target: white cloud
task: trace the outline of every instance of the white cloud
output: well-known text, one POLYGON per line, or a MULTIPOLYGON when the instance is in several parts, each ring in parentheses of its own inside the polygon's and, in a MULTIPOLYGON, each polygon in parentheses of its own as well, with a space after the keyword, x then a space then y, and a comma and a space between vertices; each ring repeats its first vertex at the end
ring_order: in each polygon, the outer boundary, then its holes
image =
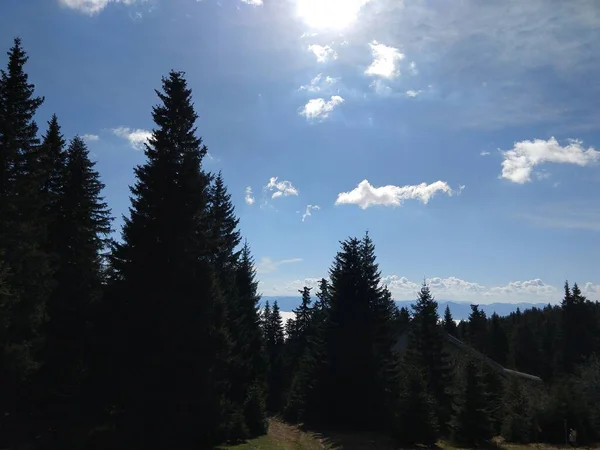
POLYGON ((365 74, 390 79, 397 77, 400 73, 398 65, 399 61, 403 60, 406 57, 396 48, 379 43, 376 40, 369 44, 370 45, 372 53, 374 59, 371 65, 365 70, 365 74))
POLYGON ((517 281, 511 282, 504 286, 490 288, 484 295, 489 296, 497 295, 510 296, 516 296, 525 295, 533 297, 540 296, 550 296, 558 293, 559 291, 556 287, 546 284, 540 279, 532 279, 534 280, 522 281, 517 281))
POLYGON ((130 5, 134 4, 137 0, 59 0, 59 3, 64 6, 75 10, 85 14, 92 15, 96 14, 100 12, 110 3, 121 3, 126 5, 130 5))
POLYGON ((480 156, 487 156, 491 154, 489 151, 481 151, 480 154, 480 156))
MULTIPOLYGON (((562 297, 562 287, 557 287, 546 283, 539 279, 509 282, 504 285, 487 286, 476 282, 466 280, 453 276, 446 277, 428 277, 426 281, 435 297, 440 300, 448 300, 472 302, 479 304, 487 304, 496 302, 515 303, 521 302, 542 303, 559 303, 562 297)), ((381 283, 387 286, 396 300, 415 300, 422 285, 423 280, 412 280, 406 277, 393 274, 382 276, 381 283)), ((266 282, 266 289, 262 288, 265 283, 260 284, 265 295, 298 296, 298 291, 305 286, 312 287, 314 293, 318 288, 319 278, 307 278, 288 281, 266 282)), ((580 285, 583 294, 592 300, 600 299, 600 285, 588 282, 580 285)))
POLYGON ((410 63, 409 68, 410 71, 412 75, 418 75, 418 73, 419 73, 415 62, 414 61, 410 63))
MULTIPOLYGON (((505 285, 488 287, 478 283, 464 280, 453 276, 448 277, 433 277, 425 279, 434 295, 437 299, 471 301, 476 303, 511 302, 544 302, 558 303, 561 298, 561 290, 553 286, 545 283, 539 279, 509 282, 505 285)), ((403 277, 395 275, 382 276, 382 282, 387 285, 395 299, 402 300, 415 300, 423 282, 415 282, 403 277)), ((582 289, 585 294, 589 293, 594 294, 594 290, 600 287, 588 282, 582 289)))
POLYGON ((245 190, 245 200, 246 204, 251 205, 252 205, 255 203, 255 199, 253 196, 252 189, 249 185, 245 190))
POLYGON ((424 91, 421 90, 410 90, 406 91, 406 93, 407 96, 412 98, 416 97, 424 91))
POLYGON ((303 261, 301 258, 297 258, 287 259, 279 261, 274 261, 268 257, 264 257, 256 264, 255 268, 258 274, 266 274, 275 272, 282 265, 295 263, 303 261))
POLYGON ((334 85, 340 78, 335 78, 328 76, 324 76, 320 73, 310 81, 310 84, 301 86, 299 90, 305 90, 309 92, 318 92, 322 90, 330 87, 334 85))
POLYGON ((443 192, 450 196, 454 193, 447 183, 442 181, 437 181, 431 184, 423 183, 417 185, 399 186, 389 185, 376 188, 370 184, 367 180, 363 180, 353 191, 339 193, 334 205, 349 204, 354 204, 363 209, 376 205, 389 206, 400 206, 405 200, 418 200, 425 204, 438 192, 443 192))
POLYGON ((315 56, 318 62, 325 62, 331 59, 337 59, 338 56, 336 51, 332 49, 328 44, 324 46, 316 44, 312 44, 308 46, 308 50, 312 52, 315 56))
POLYGON ((290 181, 278 181, 278 177, 271 177, 268 184, 264 188, 269 191, 274 191, 271 198, 275 199, 276 198, 284 196, 298 196, 298 191, 293 185, 290 181))
POLYGON ((382 79, 378 79, 373 81, 370 85, 370 86, 378 95, 383 96, 387 96, 392 94, 392 90, 390 86, 388 86, 382 79))
POLYGON ((319 210, 320 210, 320 207, 317 205, 307 205, 305 212, 302 217, 302 222, 304 222, 306 218, 312 215, 312 211, 319 210))
POLYGON ((150 131, 142 129, 133 129, 125 127, 120 127, 112 130, 114 134, 129 141, 129 143, 133 149, 138 150, 144 150, 144 145, 152 135, 150 131))
POLYGON ((571 164, 582 166, 587 166, 600 161, 600 152, 591 147, 586 150, 582 145, 582 142, 577 140, 570 140, 567 145, 561 146, 555 138, 551 137, 549 140, 538 139, 531 141, 527 140, 515 143, 513 149, 502 152, 503 157, 501 177, 515 183, 523 184, 531 181, 531 175, 534 167, 544 163, 571 164))
POLYGON ((588 282, 582 287, 581 288, 582 292, 589 300, 596 301, 600 301, 600 284, 594 284, 590 282, 588 282))
POLYGON ((299 114, 305 116, 308 120, 321 119, 326 119, 333 110, 344 102, 344 100, 341 96, 333 95, 330 100, 326 100, 323 98, 312 99, 300 110, 299 114))
POLYGON ((263 295, 274 296, 300 296, 298 291, 306 287, 312 287, 311 296, 319 289, 318 288, 321 278, 313 278, 295 279, 290 281, 280 280, 269 280, 265 281, 265 277, 263 276, 260 282, 260 290, 263 295))
POLYGON ((240 0, 244 3, 254 6, 262 6, 263 4, 263 0, 240 0))
POLYGON ((89 143, 90 142, 94 142, 99 141, 100 137, 98 135, 92 134, 85 134, 80 137, 83 139, 83 140, 89 143))

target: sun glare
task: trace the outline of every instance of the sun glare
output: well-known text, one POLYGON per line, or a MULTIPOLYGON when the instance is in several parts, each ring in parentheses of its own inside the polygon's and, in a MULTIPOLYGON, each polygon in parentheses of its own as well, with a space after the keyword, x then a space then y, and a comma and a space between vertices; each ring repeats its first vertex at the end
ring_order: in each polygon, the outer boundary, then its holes
POLYGON ((355 21, 361 8, 372 0, 297 0, 297 14, 310 28, 322 30, 333 30, 338 31, 348 27, 355 21))

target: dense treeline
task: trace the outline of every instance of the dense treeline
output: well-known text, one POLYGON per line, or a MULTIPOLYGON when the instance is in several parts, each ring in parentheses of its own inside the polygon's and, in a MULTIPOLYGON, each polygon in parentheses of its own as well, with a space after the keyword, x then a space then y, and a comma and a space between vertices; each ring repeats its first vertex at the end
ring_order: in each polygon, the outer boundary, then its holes
POLYGON ((286 384, 270 384, 268 396, 282 400, 277 410, 289 420, 302 422, 312 428, 346 428, 383 432, 393 435, 401 445, 432 444, 442 437, 468 447, 484 445, 497 435, 509 441, 524 443, 535 442, 564 443, 569 429, 576 429, 578 442, 597 442, 600 438, 600 303, 586 300, 578 286, 565 284, 564 298, 559 305, 516 312, 506 317, 488 316, 474 304, 469 319, 456 324, 448 307, 441 318, 428 286, 424 283, 411 311, 395 306, 386 287, 382 285, 371 240, 367 233, 361 240, 353 238, 343 242, 326 279, 321 280, 316 302, 312 303, 309 288, 302 289, 302 301, 294 320, 289 320, 285 328, 287 339, 283 340, 284 329, 276 308, 266 308, 264 315, 266 341, 280 342, 268 352, 272 362, 284 355, 286 384))
POLYGON ((436 301, 425 283, 412 310, 398 309, 381 277, 370 235, 344 240, 326 278, 322 279, 315 294, 305 287, 294 319, 283 324, 278 305, 267 303, 260 314, 258 288, 250 246, 243 242, 234 208, 222 174, 208 172, 202 163, 208 151, 197 134, 192 95, 183 73, 172 71, 163 79, 152 114, 154 129, 145 149, 145 163, 135 168, 135 183, 130 189, 131 207, 123 222, 120 239, 112 241, 112 216, 102 196, 103 185, 83 139, 76 135, 67 141, 54 114, 41 134, 34 119, 45 98, 38 96, 26 73, 27 56, 16 38, 0 77, 0 436, 0 449, 27 441, 37 448, 163 448, 178 449, 207 448, 226 441, 237 441, 265 433, 269 413, 313 427, 373 431, 392 435, 400 445, 431 444, 443 436, 466 446, 482 445, 498 434, 518 443, 539 440, 563 442, 565 426, 578 429, 580 441, 600 440, 600 305, 586 299, 577 285, 566 285, 562 304, 489 318, 473 304, 470 319, 456 325, 448 308, 440 319, 436 301), (500 365, 543 378, 543 383, 499 370, 500 365), (452 335, 477 354, 448 344, 452 335))
POLYGON ((136 182, 131 188, 131 206, 118 241, 110 241, 112 216, 102 196, 103 185, 83 139, 76 135, 67 142, 61 131, 59 119, 53 115, 40 139, 34 117, 44 98, 37 96, 25 70, 27 57, 18 38, 8 53, 8 63, 0 78, 0 403, 0 448, 32 440, 41 448, 105 448, 111 444, 102 439, 109 435, 118 448, 190 448, 259 435, 266 431, 267 358, 257 305, 259 300, 252 256, 248 244, 242 244, 238 221, 222 175, 208 172, 202 167, 207 150, 194 129, 197 118, 184 74, 172 71, 163 80, 152 115, 155 126, 145 149, 146 162, 135 168, 136 182))

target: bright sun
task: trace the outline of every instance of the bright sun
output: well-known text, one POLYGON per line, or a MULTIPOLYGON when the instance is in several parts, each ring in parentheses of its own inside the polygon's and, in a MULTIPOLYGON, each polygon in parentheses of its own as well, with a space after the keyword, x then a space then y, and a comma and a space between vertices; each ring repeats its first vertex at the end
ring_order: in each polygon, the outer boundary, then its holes
POLYGON ((297 0, 297 12, 300 18, 312 29, 327 30, 333 30, 338 31, 348 27, 355 21, 361 8, 372 0, 297 0))

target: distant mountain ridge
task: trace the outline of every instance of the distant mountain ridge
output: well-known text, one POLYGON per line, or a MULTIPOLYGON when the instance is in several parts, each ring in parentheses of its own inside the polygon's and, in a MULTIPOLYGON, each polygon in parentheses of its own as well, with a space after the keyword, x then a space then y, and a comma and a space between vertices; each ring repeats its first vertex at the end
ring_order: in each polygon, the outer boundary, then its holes
MULTIPOLYGON (((535 307, 540 308, 546 307, 547 303, 530 303, 526 302, 514 303, 497 302, 489 304, 479 304, 479 309, 483 311, 490 317, 494 312, 501 316, 506 316, 516 311, 518 307, 521 311, 535 307)), ((466 302, 454 300, 436 300, 438 303, 438 312, 441 317, 448 305, 455 320, 466 320, 471 312, 470 302, 466 302)), ((281 311, 289 312, 298 307, 301 301, 301 297, 289 296, 263 296, 261 302, 260 307, 262 307, 267 300, 272 305, 276 300, 281 311)), ((410 306, 417 300, 396 300, 397 307, 407 307, 410 311, 410 306)))

